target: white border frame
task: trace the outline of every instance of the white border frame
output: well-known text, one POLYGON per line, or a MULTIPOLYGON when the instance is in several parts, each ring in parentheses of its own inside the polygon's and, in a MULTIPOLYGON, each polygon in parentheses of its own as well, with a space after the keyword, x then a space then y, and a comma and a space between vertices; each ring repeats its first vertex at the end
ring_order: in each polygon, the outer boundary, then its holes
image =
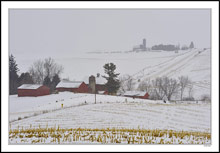
POLYGON ((219 85, 219 43, 219 2, 142 2, 137 2, 1 2, 2 28, 1 30, 2 34, 2 40, 1 44, 2 48, 1 56, 2 66, 2 78, 1 82, 2 84, 1 88, 2 93, 1 106, 1 149, 3 151, 202 151, 219 151, 219 85), (70 8, 74 9, 85 8, 111 8, 115 9, 120 8, 151 8, 149 9, 158 8, 156 9, 163 8, 167 9, 170 8, 178 8, 187 9, 191 8, 195 9, 200 8, 212 8, 212 21, 211 26, 212 32, 211 36, 212 56, 212 91, 212 131, 212 146, 194 145, 129 145, 39 145, 8 145, 8 96, 9 92, 8 87, 8 59, 9 55, 8 46, 8 8, 39 8, 41 9, 46 8, 70 8))

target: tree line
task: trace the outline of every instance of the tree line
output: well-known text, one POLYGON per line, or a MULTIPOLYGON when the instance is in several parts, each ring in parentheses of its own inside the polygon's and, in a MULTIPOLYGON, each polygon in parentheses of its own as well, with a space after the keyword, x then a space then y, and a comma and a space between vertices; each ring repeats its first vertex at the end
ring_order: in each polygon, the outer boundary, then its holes
MULTIPOLYGON (((51 93, 54 92, 57 85, 60 81, 60 76, 59 76, 63 71, 63 67, 55 62, 54 59, 50 58, 50 57, 43 60, 38 60, 33 63, 30 67, 28 71, 29 72, 21 73, 20 77, 18 74, 19 70, 19 69, 14 56, 11 54, 9 57, 9 93, 10 95, 17 94, 17 88, 23 84, 42 84, 48 86, 50 89, 51 93)), ((103 66, 104 70, 107 75, 105 76, 101 76, 103 77, 107 80, 106 87, 109 94, 115 94, 119 88, 120 87, 120 83, 117 77, 118 77, 119 73, 115 73, 116 66, 112 63, 108 63, 103 66)))
POLYGON ((139 78, 136 83, 135 80, 132 76, 128 75, 125 75, 120 78, 120 87, 119 91, 120 93, 124 93, 125 91, 129 91, 136 90, 148 92, 150 96, 149 98, 153 100, 161 100, 166 96, 168 100, 171 100, 173 98, 177 98, 181 100, 194 100, 193 93, 193 86, 192 81, 187 77, 189 76, 181 76, 176 79, 175 78, 163 77, 159 77, 152 80, 148 79, 146 79, 142 81, 141 82, 139 78), (137 88, 136 89, 135 85, 138 81, 139 84, 137 88))
MULTIPOLYGON (((193 93, 193 85, 191 80, 186 76, 181 76, 176 79, 167 77, 160 77, 153 79, 155 80, 146 79, 142 81, 138 80, 139 84, 136 90, 135 88, 136 83, 135 80, 132 76, 128 75, 124 75, 119 78, 120 73, 115 73, 116 65, 112 63, 108 63, 103 66, 106 75, 101 76, 107 80, 105 86, 109 94, 123 93, 126 91, 138 90, 148 92, 150 96, 149 98, 153 100, 161 100, 166 96, 169 101, 174 97, 178 97, 181 100, 194 100, 193 93)), ((47 58, 43 60, 39 60, 33 63, 29 69, 29 71, 18 76, 17 72, 19 71, 17 64, 13 55, 10 55, 9 60, 9 86, 10 94, 17 94, 17 87, 23 84, 42 84, 48 86, 52 92, 54 92, 57 84, 61 81, 59 76, 63 70, 62 66, 57 64, 52 58, 47 58)), ((210 95, 202 95, 201 100, 210 100, 210 95)))
MULTIPOLYGON (((108 76, 103 76, 107 81, 106 85, 105 83, 107 89, 110 94, 123 93, 127 91, 137 90, 142 91, 148 92, 150 96, 150 99, 155 100, 162 100, 165 96, 169 100, 170 100, 174 97, 179 97, 181 101, 182 100, 194 100, 193 93, 193 86, 192 81, 187 77, 189 76, 182 76, 178 77, 178 79, 166 77, 159 77, 153 80, 147 79, 142 81, 138 80, 139 84, 136 90, 135 86, 137 82, 135 82, 135 80, 132 76, 128 75, 120 76, 122 77, 118 78, 119 74, 115 72, 117 66, 112 63, 104 64, 104 68, 105 72, 108 76)), ((207 95, 206 97, 203 98, 207 98, 207 95)))
POLYGON ((56 86, 60 81, 60 76, 59 76, 63 70, 63 67, 55 62, 54 59, 50 58, 50 57, 43 60, 38 60, 33 63, 30 67, 28 71, 29 72, 21 73, 20 77, 18 74, 19 70, 19 69, 14 56, 11 54, 9 57, 9 93, 10 95, 17 94, 17 88, 23 84, 41 84, 45 85, 49 87, 51 92, 54 92, 56 86))

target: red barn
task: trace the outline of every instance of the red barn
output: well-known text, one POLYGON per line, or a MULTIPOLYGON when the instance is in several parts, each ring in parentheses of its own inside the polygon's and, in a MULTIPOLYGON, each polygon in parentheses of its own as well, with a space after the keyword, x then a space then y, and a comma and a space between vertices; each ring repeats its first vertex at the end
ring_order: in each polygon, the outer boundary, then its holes
POLYGON ((128 91, 124 93, 124 96, 128 97, 137 98, 144 99, 148 99, 149 98, 149 94, 147 92, 133 91, 128 91))
POLYGON ((60 92, 65 91, 67 91, 79 93, 88 93, 88 87, 84 82, 80 81, 67 81, 63 80, 56 86, 56 90, 60 92))
POLYGON ((39 96, 48 95, 50 94, 50 90, 47 86, 35 84, 24 84, 20 86, 21 87, 18 87, 17 91, 18 93, 18 97, 22 97, 26 96, 35 97, 39 96))
POLYGON ((105 84, 96 84, 96 91, 106 91, 107 90, 105 84))

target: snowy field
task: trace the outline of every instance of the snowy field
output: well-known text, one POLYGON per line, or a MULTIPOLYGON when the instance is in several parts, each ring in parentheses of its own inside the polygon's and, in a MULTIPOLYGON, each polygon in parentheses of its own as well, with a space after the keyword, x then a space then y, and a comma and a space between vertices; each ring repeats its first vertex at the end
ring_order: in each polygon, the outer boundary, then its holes
MULTIPOLYGON (((10 108, 9 113, 10 111, 10 122, 12 122, 16 120, 18 120, 18 118, 26 118, 31 116, 35 116, 39 114, 42 114, 58 110, 62 109, 61 108, 61 104, 63 104, 63 108, 75 107, 87 104, 94 104, 95 102, 95 98, 94 94, 83 94, 79 93, 75 94, 70 92, 61 92, 58 94, 54 94, 45 96, 33 97, 19 97, 15 95, 9 97, 10 104, 10 108)), ((145 100, 143 99, 135 99, 123 97, 106 95, 98 95, 97 93, 96 98, 97 104, 100 103, 113 103, 126 102, 124 101, 131 102, 146 102, 152 103, 152 101, 145 100)), ((153 103, 163 103, 160 101, 153 101, 153 103)))
POLYGON ((39 125, 44 126, 48 125, 52 127, 58 125, 64 128, 99 128, 116 127, 137 128, 139 127, 147 129, 153 129, 157 128, 164 129, 182 130, 193 131, 205 131, 210 132, 210 104, 199 102, 198 104, 194 103, 184 103, 180 104, 172 103, 164 103, 161 101, 155 101, 140 99, 136 99, 118 96, 100 95, 96 95, 97 102, 94 104, 95 98, 93 94, 76 94, 69 92, 60 92, 59 94, 37 97, 24 97, 10 96, 10 122, 12 128, 17 128, 17 126, 29 127, 31 123, 34 126, 38 127, 39 125), (61 104, 63 104, 63 109, 61 105, 61 104))
MULTIPOLYGON (((112 53, 108 52, 92 53, 83 53, 77 54, 73 57, 62 57, 58 58, 54 57, 57 63, 63 65, 64 71, 61 76, 63 78, 69 78, 70 80, 83 81, 88 82, 88 77, 91 75, 95 75, 99 73, 104 76, 104 71, 103 67, 105 63, 113 62, 117 67, 116 71, 122 76, 126 74, 133 76, 136 81, 136 85, 138 86, 139 82, 137 82, 138 78, 141 81, 147 79, 155 79, 155 77, 159 77, 166 76, 176 78, 180 76, 187 76, 193 81, 194 87, 194 96, 196 99, 200 98, 204 94, 210 94, 211 70, 211 49, 193 49, 191 50, 182 51, 180 50, 177 54, 173 51, 161 51, 135 52, 127 52, 112 53)), ((19 58, 15 60, 17 61, 20 72, 26 72, 33 62, 37 60, 36 58, 30 59, 19 58)), ((106 80, 102 79, 103 83, 106 80)))
MULTIPOLYGON (((117 96, 101 95, 96 95, 97 102, 94 105, 94 95, 90 94, 76 94, 69 92, 61 92, 61 93, 52 95, 37 97, 24 97, 10 96, 10 129, 14 129, 45 128, 78 129, 76 128, 93 129, 137 129, 143 129, 154 130, 156 129, 163 130, 184 131, 210 133, 211 124, 210 121, 211 117, 210 115, 211 111, 210 107, 210 103, 204 103, 200 102, 196 103, 191 102, 179 104, 173 103, 164 103, 161 101, 156 101, 136 99, 117 96), (63 103, 63 109, 61 106, 63 103)), ((17 140, 21 143, 19 138, 11 139, 10 143, 16 143, 17 140)), ((205 143, 206 139, 204 137, 203 141, 199 141, 199 143, 205 143)), ((206 143, 210 143, 209 139, 206 143)), ((27 142, 31 143, 29 139, 27 142)), ((160 142, 160 139, 156 140, 160 142)), ((191 143, 187 141, 186 143, 191 143)))
MULTIPOLYGON (((144 143, 177 144, 202 144, 211 142, 210 136, 211 130, 211 104, 208 102, 197 101, 179 102, 181 101, 164 103, 161 101, 157 101, 129 98, 117 96, 103 95, 96 95, 96 103, 94 94, 76 94, 69 92, 61 92, 58 94, 36 97, 17 97, 17 95, 9 96, 9 122, 11 131, 9 137, 9 143, 60 143, 62 137, 63 143, 135 143, 140 144, 144 143), (44 135, 46 139, 38 139, 39 135, 44 135), (28 130, 19 133, 17 129, 28 130), (144 129, 149 131, 134 131, 139 129, 144 129), (48 128, 51 128, 49 134, 45 136, 48 132, 48 128), (95 135, 93 129, 97 129, 95 135), (132 132, 128 129, 135 129, 132 132), (124 129, 123 133, 120 129, 124 129)), ((177 53, 171 51, 167 51, 130 53, 83 53, 79 54, 74 57, 65 57, 55 58, 56 62, 64 66, 64 72, 61 78, 68 78, 71 80, 83 81, 88 82, 88 77, 97 73, 104 75, 103 65, 109 62, 113 62, 117 67, 117 71, 121 76, 127 74, 132 75, 136 82, 137 87, 139 83, 138 80, 153 79, 164 76, 176 78, 183 75, 187 75, 193 82, 194 87, 193 92, 195 98, 198 99, 204 94, 210 94, 211 82, 211 70, 210 59, 211 53, 210 49, 192 49, 194 50, 180 51, 177 53)), ((16 59, 21 73, 26 71, 35 59, 16 59)))

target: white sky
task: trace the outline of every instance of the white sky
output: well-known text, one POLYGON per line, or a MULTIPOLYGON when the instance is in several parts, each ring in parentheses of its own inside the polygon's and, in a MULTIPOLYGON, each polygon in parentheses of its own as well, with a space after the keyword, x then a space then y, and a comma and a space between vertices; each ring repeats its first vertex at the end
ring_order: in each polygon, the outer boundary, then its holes
POLYGON ((192 40, 197 48, 210 47, 210 9, 184 10, 127 10, 61 10, 34 10, 10 9, 9 20, 10 31, 9 35, 10 43, 10 51, 17 59, 34 57, 44 58, 50 56, 55 58, 59 57, 71 57, 81 52, 98 51, 123 51, 132 49, 133 46, 141 43, 143 38, 147 38, 147 47, 151 47, 153 45, 162 43, 165 44, 184 44, 188 45, 192 40))

